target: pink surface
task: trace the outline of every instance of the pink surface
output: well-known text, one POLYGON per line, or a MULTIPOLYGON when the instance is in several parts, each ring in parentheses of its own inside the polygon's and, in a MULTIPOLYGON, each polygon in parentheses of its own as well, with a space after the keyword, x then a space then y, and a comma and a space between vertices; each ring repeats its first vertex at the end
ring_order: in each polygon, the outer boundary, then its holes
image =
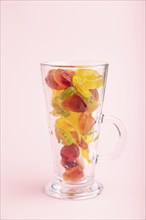
MULTIPOLYGON (((144 134, 144 50, 144 26, 144 1, 114 1, 78 2, 25 1, 2 1, 2 113, 2 219, 138 219, 140 220, 145 218, 144 211, 144 175, 145 171, 144 166, 145 159, 144 134), (97 168, 97 179, 104 184, 104 191, 101 196, 90 200, 80 201, 70 201, 56 200, 45 195, 42 191, 43 186, 48 182, 51 177, 51 160, 46 119, 46 112, 39 63, 44 60, 90 60, 95 59, 108 61, 110 65, 104 107, 104 113, 119 117, 125 125, 128 135, 127 145, 125 150, 119 159, 110 163, 100 164, 97 168)), ((109 152, 112 148, 113 141, 111 137, 112 133, 111 129, 106 129, 102 136, 103 142, 99 152, 105 151, 109 152)))

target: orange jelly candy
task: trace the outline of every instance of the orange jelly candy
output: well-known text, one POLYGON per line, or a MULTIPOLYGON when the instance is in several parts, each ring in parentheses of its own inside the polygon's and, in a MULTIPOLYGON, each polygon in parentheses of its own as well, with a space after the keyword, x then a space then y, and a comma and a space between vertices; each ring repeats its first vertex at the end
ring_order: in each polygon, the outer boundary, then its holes
POLYGON ((85 142, 83 138, 81 138, 79 145, 78 143, 79 147, 81 147, 83 149, 87 149, 88 148, 88 144, 85 142))
POLYGON ((87 101, 87 112, 90 113, 94 112, 98 107, 99 105, 99 95, 97 90, 95 89, 94 89, 90 90, 90 91, 92 95, 91 99, 88 103, 87 101))
POLYGON ((79 118, 79 124, 78 126, 80 131, 82 135, 86 135, 90 130, 96 122, 94 118, 89 114, 86 112, 85 112, 81 114, 79 118))
POLYGON ((91 89, 90 91, 92 94, 95 100, 98 101, 99 97, 99 95, 97 89, 91 89))
POLYGON ((73 167, 70 169, 66 170, 63 174, 64 181, 65 180, 70 181, 74 181, 82 179, 84 177, 83 168, 79 165, 74 167, 73 167))
POLYGON ((74 139, 76 144, 80 147, 84 149, 87 149, 88 147, 88 145, 80 135, 79 137, 79 134, 75 131, 71 131, 70 133, 74 139))

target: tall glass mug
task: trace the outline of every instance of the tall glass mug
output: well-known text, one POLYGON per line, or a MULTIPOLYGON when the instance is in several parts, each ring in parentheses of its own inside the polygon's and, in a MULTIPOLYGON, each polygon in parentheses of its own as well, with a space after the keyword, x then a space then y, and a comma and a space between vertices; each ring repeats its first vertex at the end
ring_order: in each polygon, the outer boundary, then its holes
POLYGON ((94 197, 100 194, 103 188, 102 184, 95 181, 96 164, 101 161, 114 159, 119 156, 125 145, 126 134, 125 129, 121 122, 117 119, 112 117, 106 116, 102 113, 103 102, 104 98, 108 68, 108 64, 103 62, 87 62, 63 63, 65 64, 59 63, 43 62, 41 65, 42 77, 47 107, 48 123, 49 132, 53 162, 54 174, 53 180, 45 188, 45 192, 53 197, 65 199, 84 199, 94 197), (108 155, 98 155, 98 142, 100 130, 100 125, 105 121, 110 121, 112 125, 114 125, 118 132, 119 138, 118 143, 113 152, 108 155))

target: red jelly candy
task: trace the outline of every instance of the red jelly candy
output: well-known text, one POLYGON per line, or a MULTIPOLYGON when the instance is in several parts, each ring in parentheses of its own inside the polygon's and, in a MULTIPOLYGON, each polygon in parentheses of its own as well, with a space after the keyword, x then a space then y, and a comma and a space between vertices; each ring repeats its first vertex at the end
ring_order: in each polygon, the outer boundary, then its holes
POLYGON ((64 89, 71 85, 72 80, 73 72, 70 72, 62 69, 58 69, 56 70, 50 70, 48 73, 47 77, 45 79, 46 83, 49 87, 53 89, 60 90, 64 89))
POLYGON ((65 171, 63 174, 64 181, 65 180, 70 181, 74 181, 82 179, 84 177, 83 168, 79 165, 77 166, 76 166, 70 169, 65 171))
POLYGON ((60 90, 63 88, 54 80, 53 71, 52 70, 50 71, 49 72, 46 78, 45 77, 45 81, 48 87, 52 88, 53 89, 60 90))
POLYGON ((66 88, 71 85, 72 79, 72 73, 69 72, 65 70, 61 69, 57 69, 55 74, 54 77, 55 80, 63 89, 66 88))
POLYGON ((62 158, 61 163, 61 164, 66 170, 76 166, 78 165, 78 163, 74 161, 64 161, 62 158))
POLYGON ((81 114, 79 118, 79 122, 78 126, 81 133, 83 135, 87 134, 96 122, 94 118, 89 114, 86 112, 85 112, 81 114))
POLYGON ((75 112, 82 112, 86 111, 87 107, 87 105, 79 94, 75 94, 71 96, 70 96, 64 100, 63 99, 62 105, 65 109, 75 112))
POLYGON ((66 145, 62 147, 60 154, 63 160, 66 161, 76 161, 79 156, 79 152, 80 154, 79 149, 77 146, 78 145, 72 144, 70 145, 66 145))

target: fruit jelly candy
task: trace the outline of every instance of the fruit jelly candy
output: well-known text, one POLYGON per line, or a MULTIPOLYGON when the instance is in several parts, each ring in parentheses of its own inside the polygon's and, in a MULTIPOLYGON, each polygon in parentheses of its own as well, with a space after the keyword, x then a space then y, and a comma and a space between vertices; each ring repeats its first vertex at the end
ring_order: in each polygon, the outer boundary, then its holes
POLYGON ((86 143, 91 143, 94 139, 94 129, 91 130, 83 137, 86 143))
POLYGON ((52 106, 53 106, 55 110, 56 111, 51 113, 54 114, 52 113, 60 114, 66 117, 70 115, 70 112, 65 109, 62 107, 60 98, 57 96, 53 98, 52 101, 52 106))
POLYGON ((86 78, 87 79, 92 80, 99 76, 100 75, 96 70, 88 69, 77 69, 76 71, 76 75, 82 78, 86 78))
POLYGON ((48 73, 47 77, 45 79, 46 83, 48 86, 49 87, 53 89, 60 90, 67 88, 69 86, 71 86, 72 82, 73 73, 62 69, 53 69, 55 70, 50 70, 48 73))
POLYGON ((97 101, 99 100, 99 94, 97 89, 91 89, 90 91, 94 100, 97 101))
POLYGON ((69 181, 74 181, 82 179, 84 177, 83 168, 80 166, 76 166, 68 170, 66 170, 63 174, 63 176, 64 180, 69 181))
POLYGON ((70 72, 67 71, 62 69, 57 69, 54 75, 54 78, 57 83, 61 86, 63 87, 61 88, 65 88, 71 85, 72 80, 72 76, 71 76, 70 72))
POLYGON ((62 105, 64 108, 70 111, 77 112, 85 112, 87 109, 87 105, 81 96, 77 93, 75 94, 74 94, 63 100, 62 105))
POLYGON ((104 83, 103 76, 98 73, 97 71, 89 69, 79 69, 76 71, 76 75, 82 79, 84 80, 84 85, 86 85, 86 88, 91 89, 95 89, 100 87, 103 86, 104 83))
POLYGON ((70 131, 70 135, 71 134, 74 141, 78 146, 84 149, 87 149, 88 147, 88 145, 82 137, 75 131, 70 131))
POLYGON ((84 97, 89 98, 90 96, 90 92, 88 88, 85 83, 85 80, 84 79, 79 77, 76 75, 74 76, 73 77, 73 84, 81 95, 84 97))
POLYGON ((64 161, 62 158, 61 163, 61 165, 67 170, 78 165, 78 162, 74 161, 64 161))
POLYGON ((79 120, 79 124, 78 126, 80 131, 82 135, 86 135, 90 130, 96 122, 94 118, 89 114, 86 112, 85 112, 81 114, 79 120))
POLYGON ((78 91, 73 87, 72 86, 67 88, 60 94, 60 99, 62 99, 62 100, 76 93, 78 91))
POLYGON ((70 145, 66 145, 62 147, 60 154, 63 160, 66 161, 76 161, 79 156, 80 152, 78 147, 76 146, 78 145, 72 144, 70 145))
POLYGON ((55 133, 59 143, 62 142, 62 144, 67 145, 69 145, 73 143, 73 140, 70 134, 66 131, 58 127, 55 128, 55 133))
POLYGON ((45 83, 46 81, 47 86, 53 89, 60 90, 62 89, 62 85, 61 87, 54 79, 53 75, 50 74, 49 73, 45 79, 45 83))

